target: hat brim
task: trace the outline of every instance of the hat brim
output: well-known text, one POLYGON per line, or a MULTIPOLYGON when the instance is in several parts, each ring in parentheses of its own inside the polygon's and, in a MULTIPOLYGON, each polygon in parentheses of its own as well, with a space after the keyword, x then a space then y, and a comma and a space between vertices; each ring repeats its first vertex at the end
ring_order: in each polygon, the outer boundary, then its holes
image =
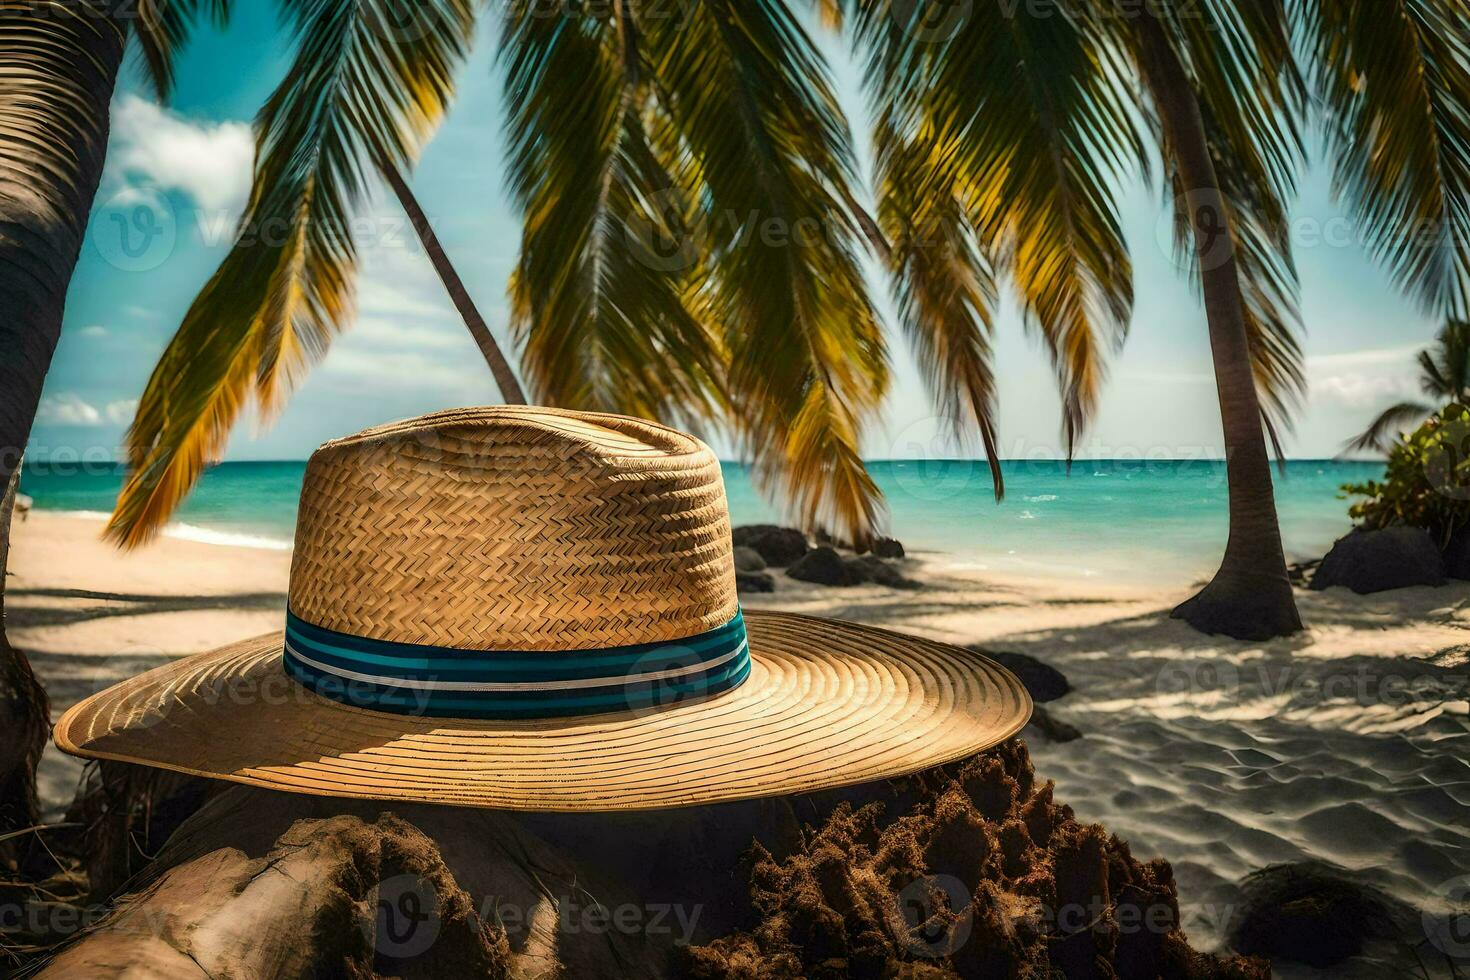
POLYGON ((870 627, 783 613, 747 611, 752 673, 738 688, 707 700, 639 711, 542 720, 486 721, 420 717, 360 709, 310 694, 286 676, 281 665, 282 633, 271 634, 167 664, 101 692, 67 710, 54 730, 57 746, 73 755, 129 762, 290 792, 516 810, 577 811, 666 808, 805 792, 904 775, 958 759, 1012 737, 1030 719, 1032 700, 1015 676, 986 657, 968 650, 870 627))

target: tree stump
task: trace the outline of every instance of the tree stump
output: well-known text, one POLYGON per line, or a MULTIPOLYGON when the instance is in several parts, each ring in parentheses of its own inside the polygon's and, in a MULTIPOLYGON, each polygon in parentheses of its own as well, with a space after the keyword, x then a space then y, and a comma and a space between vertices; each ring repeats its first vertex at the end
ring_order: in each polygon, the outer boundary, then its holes
POLYGON ((40 976, 106 975, 131 965, 154 977, 325 975, 360 977, 690 977, 1007 976, 1054 969, 1068 977, 1107 976, 1098 963, 1127 976, 1264 978, 1259 961, 1215 959, 1192 951, 1178 931, 1178 904, 1167 863, 1139 863, 1099 826, 1082 826, 1035 781, 1024 745, 1014 741, 967 760, 902 779, 810 794, 660 811, 570 814, 519 813, 297 796, 216 782, 212 797, 177 829, 154 861, 126 885, 112 912, 52 960, 40 976))

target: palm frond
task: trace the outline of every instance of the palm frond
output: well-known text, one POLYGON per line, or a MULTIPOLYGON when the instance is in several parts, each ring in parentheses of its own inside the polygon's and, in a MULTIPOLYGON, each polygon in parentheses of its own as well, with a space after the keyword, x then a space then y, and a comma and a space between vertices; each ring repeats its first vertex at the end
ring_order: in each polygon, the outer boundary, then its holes
POLYGON ((171 96, 174 79, 174 60, 185 45, 200 14, 205 13, 216 26, 224 26, 228 21, 232 0, 136 0, 134 23, 146 76, 160 101, 166 102, 171 96))
POLYGON ((945 150, 935 181, 954 180, 985 255, 1016 284, 1028 324, 1038 331, 1055 365, 1063 403, 1063 433, 1069 457, 1096 405, 1105 376, 1106 356, 1124 337, 1132 309, 1131 265, 1113 197, 1114 178, 1126 164, 1144 155, 1134 116, 1122 89, 1119 53, 1095 8, 1085 5, 1055 16, 1037 17, 997 8, 945 25, 930 24, 925 5, 892 1, 858 5, 855 36, 868 52, 870 99, 889 121, 875 139, 910 139, 925 131, 945 150))
POLYGON ((1291 49, 1290 20, 1283 0, 1258 0, 1244 5, 1231 0, 1199 0, 1195 3, 1156 5, 1197 88, 1211 143, 1228 151, 1230 168, 1239 182, 1249 186, 1270 227, 1282 228, 1303 158, 1303 140, 1298 124, 1306 98, 1306 87, 1291 49))
POLYGON ((992 269, 977 247, 964 204, 951 181, 940 180, 953 175, 935 162, 945 158, 943 148, 927 145, 924 134, 908 140, 886 132, 877 142, 884 149, 878 160, 880 196, 879 218, 891 243, 888 260, 896 307, 939 415, 949 421, 957 439, 977 431, 992 473, 996 499, 1003 498, 1004 486, 996 442, 996 385, 991 356, 993 312, 998 292, 992 269))
POLYGON ((689 223, 691 204, 656 153, 646 126, 667 127, 653 99, 635 6, 618 3, 615 17, 546 16, 533 1, 510 6, 503 31, 508 100, 512 190, 524 216, 521 253, 511 284, 513 326, 524 346, 524 361, 539 398, 552 404, 698 423, 711 417, 723 401, 723 363, 719 341, 691 309, 686 297, 697 270, 697 228, 689 223))
MULTIPOLYGON (((1446 376, 1446 372, 1441 370, 1441 366, 1436 359, 1435 351, 1428 349, 1419 351, 1416 358, 1420 366, 1420 387, 1424 394, 1433 397, 1454 397, 1450 394, 1454 389, 1454 384, 1446 376)), ((1447 370, 1450 365, 1445 364, 1447 370)))
POLYGON ((415 5, 408 23, 397 0, 288 0, 298 48, 293 63, 257 118, 257 156, 253 186, 234 246, 194 302, 151 377, 125 441, 130 470, 107 533, 127 548, 144 542, 159 530, 209 462, 219 457, 238 414, 253 400, 267 417, 279 409, 291 389, 351 319, 356 251, 350 220, 364 196, 367 169, 382 159, 406 170, 445 109, 453 88, 452 73, 464 54, 474 29, 473 0, 439 0, 415 5))
POLYGON ((1385 410, 1358 436, 1346 443, 1342 449, 1343 454, 1356 452, 1373 451, 1387 453, 1392 447, 1394 440, 1404 426, 1421 420, 1434 411, 1430 406, 1412 402, 1403 402, 1394 405, 1385 410))
POLYGON ((824 525, 856 541, 871 535, 882 512, 881 500, 860 459, 861 436, 887 389, 888 369, 883 335, 866 290, 856 245, 861 233, 844 205, 857 171, 847 126, 815 47, 784 4, 773 0, 711 0, 684 9, 684 19, 650 18, 644 34, 661 106, 671 127, 659 140, 665 156, 676 152, 689 170, 677 183, 698 191, 691 202, 705 231, 703 273, 696 302, 707 322, 720 326, 729 360, 729 388, 735 421, 755 457, 755 475, 766 488, 779 488, 806 527, 824 525))
POLYGON ((1435 347, 1420 352, 1418 358, 1421 368, 1421 387, 1425 394, 1442 401, 1462 401, 1470 390, 1470 321, 1452 319, 1446 323, 1437 336, 1435 347))
POLYGON ((844 8, 844 0, 810 0, 817 11, 820 22, 824 27, 834 30, 839 30, 843 27, 846 17, 846 12, 844 8))
POLYGON ((1295 0, 1298 31, 1310 62, 1314 93, 1322 108, 1337 192, 1358 215, 1373 253, 1400 287, 1425 309, 1463 317, 1470 308, 1470 34, 1465 29, 1466 12, 1463 0, 1295 0))

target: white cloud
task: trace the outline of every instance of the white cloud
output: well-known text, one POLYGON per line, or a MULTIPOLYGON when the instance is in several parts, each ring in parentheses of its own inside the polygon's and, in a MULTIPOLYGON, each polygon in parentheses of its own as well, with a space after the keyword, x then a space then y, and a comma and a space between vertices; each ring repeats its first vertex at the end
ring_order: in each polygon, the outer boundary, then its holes
POLYGON ((1306 367, 1312 397, 1346 408, 1381 408, 1392 402, 1419 396, 1418 367, 1414 359, 1422 344, 1392 348, 1372 349, 1307 358, 1306 367))
POLYGON ((189 196, 201 209, 239 212, 250 188, 254 141, 249 124, 233 121, 218 123, 188 119, 131 93, 122 95, 112 107, 112 141, 109 148, 107 194, 118 201, 138 192, 140 186, 181 192, 189 196))
POLYGON ((137 409, 139 403, 138 399, 124 399, 111 402, 106 406, 104 413, 109 422, 120 425, 125 425, 131 422, 137 409))
POLYGON ((130 423, 138 405, 138 399, 123 399, 110 402, 100 409, 72 391, 43 397, 38 408, 37 423, 62 426, 95 427, 106 424, 123 425, 130 423))
POLYGON ((410 391, 429 389, 449 390, 488 386, 492 383, 484 362, 470 357, 441 358, 411 351, 398 351, 389 355, 378 349, 360 349, 347 343, 340 343, 318 369, 324 374, 387 390, 410 391))
POLYGON ((82 328, 78 331, 78 335, 82 337, 93 338, 99 338, 107 335, 108 331, 103 325, 92 324, 82 328))
POLYGON ((38 409, 37 422, 43 424, 74 426, 95 426, 101 424, 102 414, 93 406, 74 393, 62 393, 54 396, 49 395, 42 398, 38 409))

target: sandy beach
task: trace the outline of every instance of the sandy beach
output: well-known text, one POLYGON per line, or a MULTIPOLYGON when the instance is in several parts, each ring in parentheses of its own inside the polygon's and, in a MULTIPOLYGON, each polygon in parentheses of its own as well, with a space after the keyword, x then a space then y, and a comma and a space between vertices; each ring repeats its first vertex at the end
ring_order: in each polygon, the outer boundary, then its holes
MULTIPOLYGON (((1413 910, 1444 910, 1455 880, 1470 873, 1470 733, 1470 582, 1358 597, 1339 589, 1297 594, 1308 632, 1262 645, 1206 637, 1167 617, 1170 607, 1189 593, 1188 582, 1169 589, 1086 580, 1005 578, 966 570, 932 553, 904 563, 923 588, 906 592, 872 585, 841 589, 800 584, 779 573, 777 593, 744 597, 749 607, 777 608, 874 624, 955 643, 1028 654, 1064 672, 1074 690, 1045 708, 1083 733, 1083 739, 1056 745, 1032 727, 1024 733, 1040 776, 1057 781, 1057 798, 1129 842, 1138 858, 1163 857, 1173 862, 1190 940, 1203 949, 1218 948, 1245 874, 1273 862, 1319 860, 1362 874, 1413 910)), ((290 553, 169 538, 127 556, 100 542, 100 522, 34 512, 16 527, 9 594, 11 639, 27 653, 51 696, 53 717, 94 690, 176 657, 280 628, 290 553)), ((81 765, 51 750, 42 764, 42 793, 53 814, 72 797, 81 765)), ((1369 962, 1333 976, 1374 976, 1369 962)))

